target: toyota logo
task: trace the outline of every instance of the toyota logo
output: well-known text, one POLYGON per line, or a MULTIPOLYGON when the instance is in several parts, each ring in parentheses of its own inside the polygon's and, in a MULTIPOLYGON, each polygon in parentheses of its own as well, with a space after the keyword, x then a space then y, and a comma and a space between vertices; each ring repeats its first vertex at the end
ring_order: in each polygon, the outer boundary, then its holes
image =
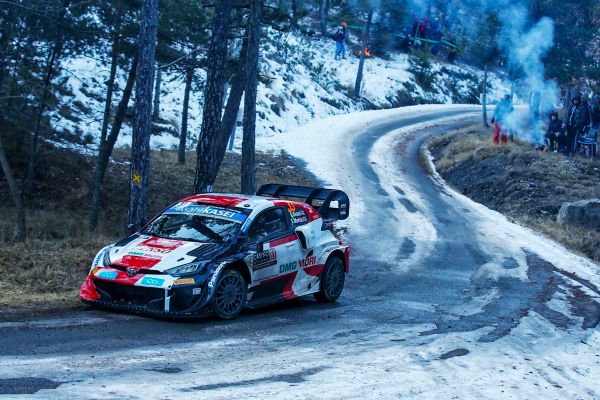
POLYGON ((136 275, 137 275, 137 271, 134 268, 130 267, 126 269, 126 272, 128 276, 132 277, 136 275))

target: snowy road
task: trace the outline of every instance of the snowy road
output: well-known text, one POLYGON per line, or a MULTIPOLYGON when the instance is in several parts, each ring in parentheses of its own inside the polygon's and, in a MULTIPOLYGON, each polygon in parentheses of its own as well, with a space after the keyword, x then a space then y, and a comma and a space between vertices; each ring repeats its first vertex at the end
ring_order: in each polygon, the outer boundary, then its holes
POLYGON ((40 398, 158 398, 263 399, 268 397, 292 399, 437 398, 556 398, 583 399, 600 398, 597 379, 600 374, 599 294, 600 268, 446 188, 439 179, 427 176, 418 150, 427 137, 479 120, 474 107, 437 106, 339 116, 310 125, 285 136, 265 140, 261 145, 282 148, 307 162, 307 167, 325 181, 348 192, 352 203, 347 235, 354 248, 352 271, 341 299, 335 305, 323 305, 308 299, 246 313, 234 321, 171 322, 95 311, 75 313, 44 320, 0 322, 0 394, 20 398, 16 393, 33 393, 40 398))

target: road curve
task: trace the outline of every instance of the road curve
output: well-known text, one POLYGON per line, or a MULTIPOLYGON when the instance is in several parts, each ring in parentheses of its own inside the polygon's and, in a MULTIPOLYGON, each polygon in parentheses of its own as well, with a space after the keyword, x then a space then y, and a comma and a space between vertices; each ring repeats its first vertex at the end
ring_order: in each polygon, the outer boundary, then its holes
POLYGON ((92 310, 47 318, 0 322, 0 395, 19 398, 19 394, 35 393, 37 398, 239 398, 360 399, 372 397, 393 398, 466 398, 517 397, 592 398, 600 396, 594 378, 600 375, 598 266, 578 257, 567 254, 561 247, 456 194, 426 172, 419 149, 428 137, 478 121, 473 109, 445 109, 389 117, 382 123, 378 117, 348 133, 349 144, 338 156, 344 167, 337 183, 350 193, 356 212, 347 235, 354 248, 352 271, 340 301, 327 306, 306 298, 248 313, 231 322, 209 320, 174 322, 92 310))

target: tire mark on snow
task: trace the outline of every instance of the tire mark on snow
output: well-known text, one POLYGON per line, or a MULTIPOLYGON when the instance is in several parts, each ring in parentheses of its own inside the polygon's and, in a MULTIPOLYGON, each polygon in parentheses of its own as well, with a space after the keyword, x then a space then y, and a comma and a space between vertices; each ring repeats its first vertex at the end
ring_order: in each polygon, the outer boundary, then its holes
POLYGON ((257 385, 265 383, 271 383, 282 382, 292 384, 296 384, 305 382, 307 377, 318 373, 328 368, 325 367, 316 367, 314 368, 304 369, 298 372, 294 373, 273 375, 265 377, 245 380, 234 382, 227 382, 195 386, 182 390, 183 392, 204 391, 208 391, 226 388, 236 387, 257 385))
POLYGON ((560 271, 552 264, 542 259, 535 254, 525 251, 528 268, 528 279, 524 281, 513 277, 499 277, 496 281, 486 280, 479 283, 478 289, 482 289, 488 286, 497 287, 500 295, 493 301, 484 306, 481 312, 475 314, 464 316, 456 320, 436 324, 437 328, 422 332, 421 335, 429 335, 456 332, 466 332, 488 327, 494 327, 492 331, 479 338, 479 342, 493 342, 509 334, 531 310, 536 312, 555 326, 563 329, 573 325, 575 321, 570 317, 549 307, 547 303, 557 294, 566 290, 570 292, 568 298, 573 316, 583 318, 582 329, 596 328, 600 321, 600 304, 592 297, 579 288, 572 285, 572 281, 566 278, 564 271, 560 271))

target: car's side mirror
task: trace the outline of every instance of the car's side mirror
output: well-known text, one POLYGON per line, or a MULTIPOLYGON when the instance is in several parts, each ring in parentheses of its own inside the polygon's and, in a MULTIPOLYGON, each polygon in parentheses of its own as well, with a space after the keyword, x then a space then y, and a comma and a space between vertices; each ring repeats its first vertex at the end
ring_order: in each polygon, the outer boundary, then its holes
POLYGON ((258 243, 249 238, 247 234, 243 234, 238 237, 238 241, 240 244, 242 250, 248 252, 246 251, 257 252, 261 252, 263 246, 262 242, 258 242, 258 243))
POLYGON ((315 235, 309 224, 305 224, 307 225, 303 225, 296 227, 295 231, 300 241, 303 250, 308 250, 313 248, 315 240, 315 235))

